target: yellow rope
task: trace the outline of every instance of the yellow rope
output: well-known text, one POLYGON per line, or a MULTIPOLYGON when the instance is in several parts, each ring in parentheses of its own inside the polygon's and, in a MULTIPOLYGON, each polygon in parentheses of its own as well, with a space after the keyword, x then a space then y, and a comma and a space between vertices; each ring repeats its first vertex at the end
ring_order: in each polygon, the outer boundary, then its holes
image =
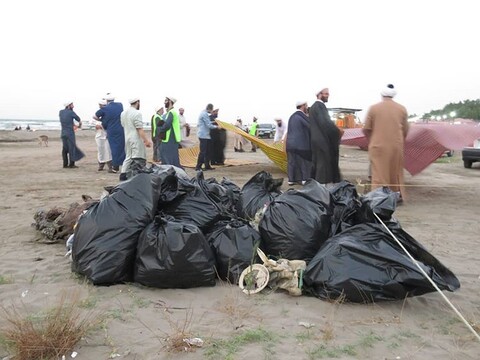
POLYGON ((241 129, 232 124, 228 123, 218 120, 216 120, 217 124, 221 127, 229 131, 231 131, 245 138, 253 143, 272 161, 284 172, 287 173, 287 155, 285 151, 283 151, 283 145, 280 143, 269 144, 258 138, 249 134, 241 129))

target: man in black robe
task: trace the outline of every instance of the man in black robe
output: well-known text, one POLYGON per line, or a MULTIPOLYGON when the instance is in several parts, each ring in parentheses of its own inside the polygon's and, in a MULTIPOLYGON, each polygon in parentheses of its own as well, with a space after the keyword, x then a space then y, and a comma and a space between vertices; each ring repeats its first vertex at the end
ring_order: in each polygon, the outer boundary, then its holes
MULTIPOLYGON (((222 128, 217 128, 215 129, 210 130, 211 141, 210 152, 211 165, 224 165, 225 158, 224 149, 225 151, 227 137, 226 130, 222 128)), ((214 109, 210 115, 210 120, 214 123, 218 116, 219 109, 214 109)))
POLYGON ((328 100, 329 96, 329 88, 323 88, 317 94, 317 99, 311 107, 309 111, 312 157, 312 170, 311 174, 314 179, 323 184, 340 182, 342 179, 339 167, 339 149, 341 136, 341 132, 331 119, 325 104, 328 100))
POLYGON ((288 129, 286 135, 287 169, 288 177, 288 185, 303 184, 311 177, 311 156, 310 133, 310 127, 309 120, 306 114, 307 112, 307 101, 298 101, 296 104, 296 110, 290 117, 288 123, 288 129))

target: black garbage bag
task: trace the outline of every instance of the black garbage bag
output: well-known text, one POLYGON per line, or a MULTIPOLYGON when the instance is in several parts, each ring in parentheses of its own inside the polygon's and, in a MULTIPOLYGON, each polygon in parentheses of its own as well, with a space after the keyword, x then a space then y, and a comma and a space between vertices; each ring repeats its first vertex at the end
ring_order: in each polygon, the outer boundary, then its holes
POLYGON ((242 218, 249 220, 253 220, 257 212, 270 203, 275 198, 281 194, 281 190, 280 189, 283 183, 283 178, 277 179, 273 179, 271 174, 265 171, 261 171, 252 177, 242 188, 239 199, 237 203, 237 214, 242 218))
POLYGON ((158 191, 159 191, 158 198, 159 196, 158 209, 161 210, 164 205, 176 199, 179 195, 179 191, 178 174, 174 168, 174 166, 166 167, 161 170, 156 165, 153 169, 153 173, 158 177, 160 185, 158 191))
POLYGON ((234 208, 235 210, 240 196, 241 191, 240 187, 235 184, 234 182, 229 179, 225 177, 223 177, 220 183, 224 188, 228 189, 230 195, 231 193, 232 195, 234 208))
POLYGON ((329 188, 330 193, 332 194, 334 206, 332 221, 332 236, 356 224, 356 212, 361 208, 361 204, 355 185, 345 180, 343 180, 329 188))
POLYGON ((196 178, 192 179, 192 183, 196 184, 201 187, 204 193, 216 204, 223 215, 228 216, 236 215, 236 211, 234 207, 235 202, 233 193, 230 189, 225 187, 217 182, 215 178, 204 179, 203 171, 202 173, 201 171, 196 173, 196 178))
POLYGON ((268 255, 293 260, 303 260, 308 261, 315 256, 321 245, 331 236, 331 219, 333 212, 333 199, 327 188, 311 178, 302 189, 290 189, 274 199, 267 208, 259 224, 259 231, 261 235, 261 248, 268 255))
POLYGON ((151 174, 139 174, 126 181, 121 183, 111 191, 110 195, 103 198, 100 202, 89 208, 87 212, 81 216, 76 227, 74 235, 75 239, 72 250, 72 271, 85 276, 96 285, 107 285, 133 281, 133 268, 138 238, 143 229, 153 220, 158 200, 160 179, 156 176, 151 174))
POLYGON ((215 255, 218 276, 223 280, 226 280, 233 284, 238 284, 238 280, 243 270, 250 265, 257 262, 257 255, 256 250, 260 242, 260 234, 248 222, 236 219, 224 220, 217 222, 210 233, 206 235, 207 240, 211 247, 215 255))
POLYGON ((162 207, 162 214, 173 216, 179 223, 186 223, 198 226, 203 232, 208 232, 208 230, 214 223, 222 218, 223 210, 212 200, 211 200, 204 188, 198 184, 178 178, 178 182, 179 186, 178 191, 178 196, 172 201, 162 207))
POLYGON ((205 286, 214 286, 216 278, 214 256, 203 234, 197 226, 189 224, 184 224, 174 221, 172 217, 162 218, 158 216, 141 234, 138 244, 134 275, 134 281, 150 287, 163 288, 189 288, 205 286))
POLYGON ((154 174, 160 174, 164 172, 167 172, 175 174, 178 178, 181 178, 189 182, 190 178, 184 169, 177 167, 173 165, 168 165, 154 164, 151 168, 154 174))
POLYGON ((147 164, 146 159, 140 158, 133 158, 132 157, 130 165, 126 175, 128 179, 140 173, 151 173, 153 172, 151 168, 146 166, 148 165, 147 164))
POLYGON ((390 221, 396 208, 397 201, 399 196, 399 192, 394 192, 387 187, 383 186, 375 189, 360 197, 361 207, 357 210, 355 222, 358 224, 368 222, 377 222, 377 220, 373 214, 375 213, 383 221, 390 221))
MULTIPOLYGON (((430 283, 381 224, 366 223, 356 225, 333 237, 326 242, 307 266, 303 277, 304 291, 319 298, 333 300, 341 297, 350 302, 365 303, 389 300, 401 300, 407 297, 416 296, 435 291, 434 287, 430 283)), ((401 228, 390 229, 395 236, 432 279, 441 290, 454 291, 460 287, 459 281, 453 273, 443 265, 420 244, 401 228)))

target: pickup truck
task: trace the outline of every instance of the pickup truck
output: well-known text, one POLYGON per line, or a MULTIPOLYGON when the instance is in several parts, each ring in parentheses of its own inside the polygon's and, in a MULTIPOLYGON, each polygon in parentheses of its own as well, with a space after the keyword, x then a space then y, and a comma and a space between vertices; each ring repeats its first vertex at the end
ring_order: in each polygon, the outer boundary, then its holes
POLYGON ((480 162, 480 147, 464 147, 462 151, 462 158, 464 163, 464 167, 467 168, 471 168, 473 163, 476 162, 480 162))

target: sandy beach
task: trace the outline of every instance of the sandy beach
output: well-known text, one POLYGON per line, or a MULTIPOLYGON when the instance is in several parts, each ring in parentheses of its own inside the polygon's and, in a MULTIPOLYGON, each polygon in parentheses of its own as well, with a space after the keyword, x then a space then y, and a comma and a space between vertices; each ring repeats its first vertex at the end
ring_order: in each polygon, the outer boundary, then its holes
MULTIPOLYGON (((81 202, 83 193, 98 199, 104 187, 118 184, 118 175, 97 171, 96 148, 93 130, 77 131, 77 143, 87 156, 77 163, 78 169, 62 169, 60 131, 0 131, 0 180, 2 197, 0 217, 0 304, 7 309, 15 304, 30 314, 38 314, 56 304, 63 294, 79 293, 82 312, 95 312, 101 321, 74 349, 78 354, 76 359, 251 359, 480 359, 480 344, 437 292, 393 302, 382 302, 366 305, 323 301, 309 296, 293 297, 282 291, 268 292, 247 296, 235 285, 218 282, 215 287, 187 289, 157 289, 131 284, 102 287, 93 286, 72 272, 70 260, 65 257, 65 244, 44 244, 40 233, 31 226, 36 210, 57 207, 67 208, 73 202, 81 202), (166 339, 183 327, 192 337, 204 340, 203 346, 191 352, 168 353, 166 339), (48 147, 40 146, 36 140, 39 135, 49 135, 48 147)), ((478 209, 480 168, 465 169, 458 150, 452 158, 442 158, 414 178, 406 173, 408 201, 397 209, 395 215, 405 230, 423 245, 458 277, 462 287, 457 291, 444 293, 476 330, 480 332, 480 266, 478 209)), ((228 178, 240 187, 261 169, 270 172, 274 178, 284 178, 283 190, 288 189, 287 178, 261 151, 240 153, 233 152, 233 138, 228 138, 226 158, 244 158, 256 164, 224 167, 205 173, 205 177, 228 178)), ((368 153, 355 148, 342 146, 340 164, 344 178, 354 183, 367 177, 368 153)), ((8 357, 9 353, 0 340, 0 359, 8 357)), ((5 318, 0 316, 0 329, 6 326, 5 318)), ((188 175, 195 176, 195 169, 187 168, 188 175)))

